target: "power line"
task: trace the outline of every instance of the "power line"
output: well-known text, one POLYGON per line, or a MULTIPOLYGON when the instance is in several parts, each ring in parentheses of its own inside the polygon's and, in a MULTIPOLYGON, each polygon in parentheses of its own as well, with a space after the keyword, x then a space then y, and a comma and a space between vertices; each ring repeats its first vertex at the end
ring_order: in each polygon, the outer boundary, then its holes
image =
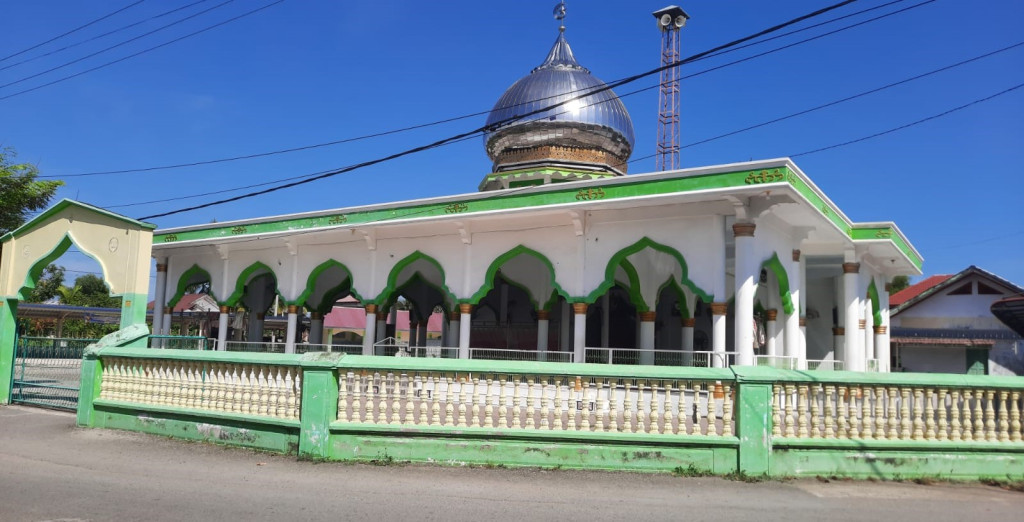
MULTIPOLYGON (((531 116, 560 107, 586 96, 578 96, 488 125, 444 139, 372 160, 367 161, 301 180, 262 190, 202 204, 139 218, 143 220, 156 218, 227 203, 257 196, 305 184, 377 164, 438 147, 450 142, 483 132, 496 130, 531 116)), ((653 69, 598 88, 587 94, 589 96, 659 73, 663 70, 685 64, 718 51, 735 46, 759 37, 850 4, 858 0, 843 0, 842 2, 826 7, 750 35, 691 56, 682 60, 653 69)))
POLYGON ((147 18, 139 21, 87 39, 73 43, 57 49, 17 62, 10 64, 0 68, 1 71, 11 68, 67 50, 84 44, 90 42, 95 41, 145 23, 189 8, 201 3, 204 3, 210 0, 199 0, 194 2, 147 18))
MULTIPOLYGON (((806 111, 767 122, 697 142, 684 145, 684 148, 711 141, 757 128, 772 123, 792 118, 818 110, 827 106, 832 105, 887 88, 893 87, 911 80, 921 78, 956 67, 983 57, 1015 47, 1015 45, 957 63, 943 69, 891 84, 887 86, 869 91, 840 100, 816 107, 806 111)), ((313 173, 254 184, 223 189, 196 194, 182 195, 178 197, 152 201, 109 206, 105 208, 118 208, 133 207, 199 198, 219 193, 231 192, 251 188, 316 176, 327 173, 332 171, 321 171, 313 173)), ((861 21, 859 23, 832 31, 780 47, 725 63, 713 68, 684 76, 680 80, 686 80, 746 61, 817 39, 826 36, 857 27, 875 20, 907 10, 902 9, 861 21)), ((657 88, 657 84, 618 95, 611 99, 618 99, 649 90, 657 88)), ((612 166, 616 168, 650 158, 654 155, 636 158, 612 166)), ((921 6, 936 0, 930 0, 908 7, 907 9, 921 6)), ((476 136, 468 136, 457 141, 474 138, 476 136)), ((570 112, 564 111, 553 116, 557 116, 570 112)), ((897 0, 886 5, 902 1, 897 0)), ((866 9, 858 12, 863 12, 872 9, 866 9)), ((798 31, 794 31, 786 34, 792 34, 798 31)), ((718 55, 731 51, 730 49, 718 55)), ((820 23, 814 26, 821 26, 820 23)), ((1017 45, 1024 45, 1023 42, 1017 45)), ((605 102, 601 101, 595 104, 605 102)))
POLYGON ((168 28, 179 24, 219 8, 233 2, 235 0, 225 0, 225 1, 212 7, 185 17, 142 34, 115 44, 62 64, 40 72, 0 85, 0 89, 12 86, 29 80, 61 69, 80 62, 106 52, 151 35, 168 28))
POLYGON ((74 78, 127 60, 158 49, 238 20, 281 3, 286 0, 277 0, 270 3, 226 20, 155 46, 143 50, 80 72, 70 75, 30 88, 0 97, 0 101, 24 94, 74 78))
MULTIPOLYGON (((321 148, 386 136, 443 124, 487 114, 491 111, 486 110, 407 127, 325 142, 264 152, 207 160, 203 160, 158 166, 90 172, 74 174, 39 176, 41 178, 58 178, 85 177, 176 169, 266 157, 321 148)), ((868 8, 822 22, 757 41, 727 49, 693 61, 700 61, 782 38, 906 1, 908 0, 892 0, 884 4, 868 8)), ((826 36, 889 16, 936 1, 928 0, 905 9, 893 12, 827 33, 818 37, 826 36)), ((511 108, 556 98, 564 95, 585 92, 597 87, 587 87, 545 97, 521 102, 507 107, 511 108)), ((739 63, 765 55, 771 52, 756 55, 699 73, 701 74, 739 63)), ((817 38, 798 41, 794 46, 817 38)), ((690 75, 680 79, 690 78, 697 75, 690 75)), ((790 46, 785 46, 774 51, 785 49, 790 46)), ((644 90, 657 88, 656 85, 644 90)))
POLYGON ((10 55, 0 58, 0 63, 14 57, 35 49, 64 37, 101 21, 117 14, 144 2, 146 0, 139 0, 135 2, 105 15, 89 22, 83 25, 61 34, 50 39, 22 50, 10 55))
POLYGON ((833 149, 860 142, 885 135, 936 119, 998 97, 1024 87, 1024 82, 997 93, 970 102, 937 114, 906 124, 860 138, 795 154, 789 155, 790 158, 802 156, 833 149))

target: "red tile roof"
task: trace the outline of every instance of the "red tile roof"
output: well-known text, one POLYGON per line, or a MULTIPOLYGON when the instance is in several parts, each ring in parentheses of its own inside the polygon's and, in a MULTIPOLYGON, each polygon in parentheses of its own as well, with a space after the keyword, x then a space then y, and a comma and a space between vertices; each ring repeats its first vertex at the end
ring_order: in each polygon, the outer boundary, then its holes
MULTIPOLYGON (((185 294, 174 307, 173 312, 177 313, 178 312, 186 311, 193 305, 195 301, 206 295, 207 294, 185 294)), ((154 306, 154 301, 149 301, 147 305, 147 310, 152 310, 154 306)))
MULTIPOLYGON (((336 306, 324 318, 324 326, 328 328, 341 328, 359 330, 365 329, 366 314, 363 308, 336 306)), ((442 329, 443 313, 434 313, 428 318, 427 332, 440 333, 442 329)), ((397 330, 402 331, 409 330, 409 312, 405 310, 398 310, 397 315, 397 330)), ((390 315, 388 321, 390 325, 390 315)))
POLYGON ((928 290, 950 279, 954 275, 933 275, 898 292, 891 295, 889 301, 890 307, 896 307, 918 296, 928 290))

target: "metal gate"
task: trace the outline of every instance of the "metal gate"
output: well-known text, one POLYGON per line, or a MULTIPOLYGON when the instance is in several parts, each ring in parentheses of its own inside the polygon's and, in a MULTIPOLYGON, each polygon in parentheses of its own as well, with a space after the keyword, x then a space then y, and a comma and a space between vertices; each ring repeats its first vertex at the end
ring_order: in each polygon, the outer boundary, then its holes
POLYGON ((78 339, 22 337, 17 339, 15 350, 11 389, 11 401, 16 403, 37 405, 59 409, 76 410, 79 394, 81 364, 84 348, 97 340, 91 339, 78 339))

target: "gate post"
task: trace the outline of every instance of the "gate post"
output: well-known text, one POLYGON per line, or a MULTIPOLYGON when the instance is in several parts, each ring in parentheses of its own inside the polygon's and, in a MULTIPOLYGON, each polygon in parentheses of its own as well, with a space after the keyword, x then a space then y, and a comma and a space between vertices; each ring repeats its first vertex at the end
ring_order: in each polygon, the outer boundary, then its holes
POLYGON ((736 415, 737 435, 739 439, 737 471, 754 476, 770 475, 770 466, 772 451, 772 426, 773 388, 774 376, 772 370, 758 367, 732 367, 737 383, 736 415))
POLYGON ((16 316, 18 300, 14 299, 0 299, 0 404, 10 404, 13 379, 13 370, 17 332, 16 316))
POLYGON ((82 360, 79 397, 76 415, 76 425, 83 427, 94 427, 94 414, 93 401, 100 393, 102 369, 98 350, 92 345, 87 347, 82 360))

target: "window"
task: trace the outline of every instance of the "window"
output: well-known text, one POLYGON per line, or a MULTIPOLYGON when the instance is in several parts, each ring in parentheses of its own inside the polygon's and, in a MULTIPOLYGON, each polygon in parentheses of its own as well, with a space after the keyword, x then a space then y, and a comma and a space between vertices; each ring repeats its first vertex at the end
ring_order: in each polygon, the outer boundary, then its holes
POLYGON ((983 295, 1002 295, 1002 292, 984 283, 978 281, 978 294, 983 295))
POLYGON ((972 283, 968 282, 953 290, 946 295, 972 295, 972 283))

